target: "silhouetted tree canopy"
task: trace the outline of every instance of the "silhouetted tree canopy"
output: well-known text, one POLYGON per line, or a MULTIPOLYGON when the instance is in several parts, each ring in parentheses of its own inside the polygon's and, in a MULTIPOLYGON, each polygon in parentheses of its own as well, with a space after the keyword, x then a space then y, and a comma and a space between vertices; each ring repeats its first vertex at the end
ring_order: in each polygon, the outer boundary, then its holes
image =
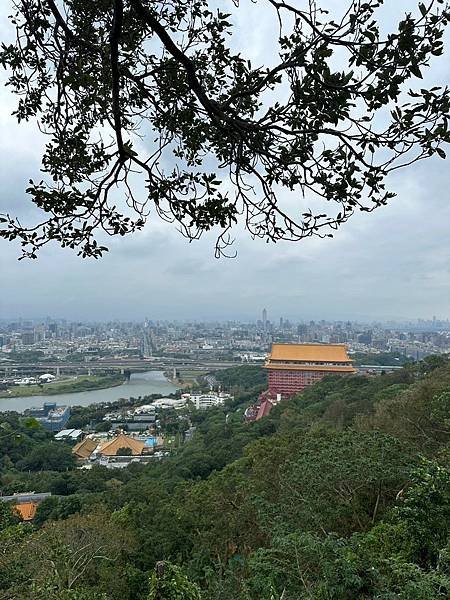
MULTIPOLYGON (((233 23, 240 15, 239 0, 220 4, 220 10, 207 0, 15 0, 12 21, 17 30, 17 42, 1 45, 0 64, 9 72, 8 87, 18 96, 17 121, 36 120, 48 137, 42 160, 43 180, 30 182, 27 191, 34 203, 46 213, 42 222, 24 226, 13 214, 0 215, 0 237, 21 241, 24 255, 35 258, 38 249, 52 239, 79 251, 80 255, 98 257, 105 251, 100 233, 125 235, 143 227, 148 218, 158 216, 173 223, 191 241, 212 228, 219 230, 215 254, 227 253, 233 226, 242 219, 251 235, 275 242, 330 235, 357 211, 370 211, 386 203, 394 194, 385 187, 388 173, 435 154, 445 159, 443 143, 448 142, 449 89, 437 87, 421 88, 419 81, 431 58, 443 54, 443 32, 450 16, 449 5, 440 0, 420 4, 391 28, 392 33, 380 34, 378 10, 383 0, 349 0, 336 20, 314 1, 257 0, 257 6, 273 9, 273 52, 265 65, 255 65, 236 47, 233 23)), ((247 34, 256 24, 249 21, 247 34)))

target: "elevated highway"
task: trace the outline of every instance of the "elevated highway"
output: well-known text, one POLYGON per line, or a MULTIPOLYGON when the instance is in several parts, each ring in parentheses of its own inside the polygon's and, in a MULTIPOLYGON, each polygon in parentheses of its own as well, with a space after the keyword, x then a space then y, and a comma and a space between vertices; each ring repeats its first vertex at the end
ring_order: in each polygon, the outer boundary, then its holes
POLYGON ((116 359, 94 360, 83 362, 59 361, 27 363, 21 363, 4 361, 0 362, 0 375, 6 376, 15 373, 41 374, 46 373, 54 373, 59 375, 63 373, 72 373, 119 372, 123 373, 127 371, 133 373, 153 370, 160 371, 187 370, 209 371, 236 366, 237 363, 229 361, 202 361, 163 358, 159 359, 116 359))

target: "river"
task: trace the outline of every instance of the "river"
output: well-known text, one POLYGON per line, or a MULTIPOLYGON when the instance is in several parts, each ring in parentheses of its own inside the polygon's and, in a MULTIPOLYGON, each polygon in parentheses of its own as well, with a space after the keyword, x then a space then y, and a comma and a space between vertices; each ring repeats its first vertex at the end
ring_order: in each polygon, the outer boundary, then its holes
POLYGON ((129 381, 115 387, 82 392, 78 392, 54 395, 45 395, 10 398, 0 398, 0 412, 11 410, 22 412, 26 409, 35 406, 40 406, 45 402, 55 402, 59 405, 70 405, 87 406, 91 404, 106 402, 113 402, 122 398, 127 398, 156 394, 166 395, 175 392, 177 388, 165 378, 163 372, 155 371, 150 371, 139 373, 133 373, 129 381))

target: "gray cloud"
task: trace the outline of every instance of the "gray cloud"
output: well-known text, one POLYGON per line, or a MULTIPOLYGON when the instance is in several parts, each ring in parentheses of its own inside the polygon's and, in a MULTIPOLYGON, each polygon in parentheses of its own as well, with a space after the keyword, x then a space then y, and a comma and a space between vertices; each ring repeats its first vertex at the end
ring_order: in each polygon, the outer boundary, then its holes
MULTIPOLYGON (((0 241, 0 317, 56 315, 60 317, 101 319, 184 318, 256 318, 264 305, 273 319, 281 315, 293 318, 399 318, 434 315, 450 317, 450 204, 449 200, 450 178, 448 162, 433 159, 411 169, 400 171, 391 179, 391 188, 399 194, 389 205, 369 214, 358 214, 330 240, 310 239, 298 244, 267 245, 259 240, 253 241, 240 230, 236 232, 237 260, 217 260, 213 256, 214 237, 210 234, 200 241, 190 244, 166 224, 151 220, 145 230, 132 237, 109 240, 110 252, 101 261, 85 261, 55 246, 44 249, 36 262, 16 261, 20 252, 17 245, 0 241)), ((0 89, 0 151, 3 157, 0 167, 0 209, 13 209, 25 219, 35 219, 36 211, 22 193, 29 178, 39 176, 39 160, 42 137, 33 126, 18 126, 9 115, 15 103, 6 89, 0 89)), ((266 53, 266 39, 274 26, 261 12, 257 27, 251 27, 250 37, 237 39, 242 48, 250 46, 255 61, 266 53)), ((436 61, 426 81, 446 82, 449 78, 448 61, 436 61)), ((257 7, 248 1, 238 16, 238 25, 255 21, 257 7)), ((5 16, 11 9, 0 7, 0 36, 6 33, 5 16)), ((395 10, 410 8, 410 2, 395 3, 395 10)), ((387 21, 390 8, 385 7, 387 21)))

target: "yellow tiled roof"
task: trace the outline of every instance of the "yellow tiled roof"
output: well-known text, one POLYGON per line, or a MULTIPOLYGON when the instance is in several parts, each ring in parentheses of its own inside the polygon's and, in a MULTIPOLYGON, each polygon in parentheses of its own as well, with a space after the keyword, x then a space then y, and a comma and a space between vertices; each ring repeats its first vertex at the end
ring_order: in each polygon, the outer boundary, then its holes
POLYGON ((26 502, 15 505, 15 510, 19 515, 22 521, 32 521, 35 516, 38 504, 34 502, 26 502))
POLYGON ((81 458, 87 458, 90 456, 97 446, 97 442, 90 438, 86 438, 80 442, 73 447, 72 452, 76 457, 81 458))
POLYGON ((331 362, 352 362, 347 353, 347 347, 343 344, 272 344, 272 349, 268 360, 293 361, 309 361, 314 362, 318 361, 331 362))
POLYGON ((104 456, 115 456, 120 448, 130 448, 133 456, 141 455, 143 450, 145 447, 145 443, 139 440, 134 439, 123 434, 122 434, 111 440, 101 444, 98 453, 104 456))

